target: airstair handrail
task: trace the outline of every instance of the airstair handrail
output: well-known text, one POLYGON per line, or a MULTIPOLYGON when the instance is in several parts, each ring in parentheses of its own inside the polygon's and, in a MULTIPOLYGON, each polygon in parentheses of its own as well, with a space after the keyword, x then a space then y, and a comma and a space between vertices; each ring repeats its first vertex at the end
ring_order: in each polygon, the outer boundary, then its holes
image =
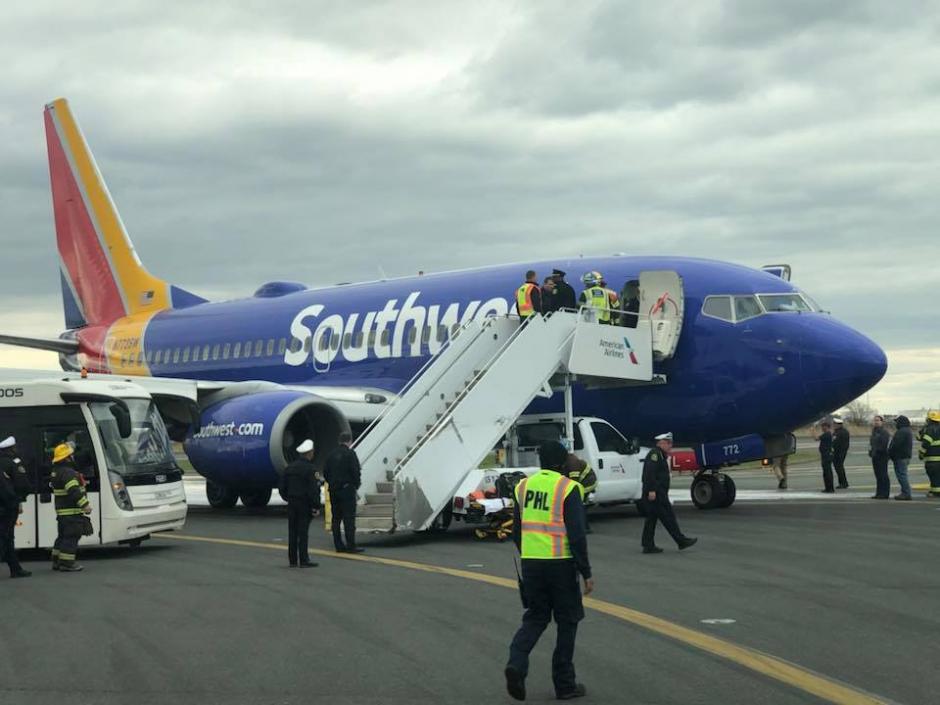
POLYGON ((428 359, 398 392, 396 400, 386 406, 358 437, 353 447, 357 449, 361 442, 392 410, 395 406, 426 372, 451 345, 453 341, 472 325, 478 323, 482 323, 479 329, 481 333, 488 325, 488 320, 471 319, 467 321, 458 328, 457 332, 449 336, 443 343, 437 353, 430 355, 428 359))

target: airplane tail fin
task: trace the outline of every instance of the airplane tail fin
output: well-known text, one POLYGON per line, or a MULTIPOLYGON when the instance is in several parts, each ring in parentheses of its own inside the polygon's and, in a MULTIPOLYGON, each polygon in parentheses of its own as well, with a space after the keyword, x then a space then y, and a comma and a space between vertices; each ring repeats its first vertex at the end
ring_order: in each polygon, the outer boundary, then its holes
POLYGON ((107 325, 125 316, 193 305, 205 301, 150 274, 141 263, 129 238, 98 167, 65 99, 59 98, 45 107, 45 123, 55 224, 67 328, 75 328, 90 325, 107 325))

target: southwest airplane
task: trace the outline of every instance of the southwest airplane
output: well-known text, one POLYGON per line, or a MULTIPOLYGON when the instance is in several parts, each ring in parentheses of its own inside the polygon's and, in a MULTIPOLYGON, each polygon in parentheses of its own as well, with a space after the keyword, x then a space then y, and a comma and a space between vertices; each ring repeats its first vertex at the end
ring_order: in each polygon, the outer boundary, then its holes
MULTIPOLYGON (((201 430, 185 435, 186 413, 168 403, 161 408, 197 470, 208 479, 210 499, 219 506, 239 495, 246 504, 264 505, 297 440, 310 436, 322 450, 335 445, 339 430, 363 428, 449 338, 468 319, 509 314, 525 271, 531 268, 544 277, 556 267, 576 275, 596 269, 616 288, 649 270, 677 272, 682 288, 681 334, 673 357, 656 362, 655 372, 665 376, 667 384, 610 389, 574 388, 576 413, 604 417, 627 436, 645 440, 670 429, 681 444, 719 442, 744 436, 763 439, 758 457, 793 430, 861 396, 884 376, 887 357, 873 341, 834 319, 786 279, 766 272, 719 261, 672 257, 598 257, 507 265, 313 289, 291 282, 269 282, 247 298, 213 303, 151 275, 139 260, 95 162, 65 99, 58 99, 45 108, 45 126, 67 331, 56 340, 1 336, 0 342, 58 351, 63 368, 118 375, 199 379, 201 430)), ((551 400, 537 399, 530 411, 560 410, 557 394, 551 400)))

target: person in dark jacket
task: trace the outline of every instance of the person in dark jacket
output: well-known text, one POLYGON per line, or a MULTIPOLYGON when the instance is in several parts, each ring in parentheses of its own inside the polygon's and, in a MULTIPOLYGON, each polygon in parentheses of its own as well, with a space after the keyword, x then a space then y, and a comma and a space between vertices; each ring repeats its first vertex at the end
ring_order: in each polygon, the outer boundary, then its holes
POLYGON ((0 442, 0 558, 7 563, 11 578, 21 578, 28 577, 32 574, 21 567, 15 552, 15 530, 19 515, 22 513, 22 504, 30 492, 29 476, 19 457, 15 444, 15 438, 11 436, 0 442))
POLYGON ((639 280, 631 280, 626 282, 621 292, 620 303, 622 313, 619 316, 619 325, 630 328, 637 328, 639 317, 640 298, 639 280))
POLYGON ((555 286, 554 297, 556 305, 555 311, 563 309, 573 310, 577 310, 577 295, 573 287, 565 281, 566 272, 558 269, 554 269, 552 275, 555 282, 555 286))
POLYGON ((890 482, 888 474, 888 449, 891 438, 890 434, 884 426, 883 416, 877 415, 873 417, 873 427, 871 432, 869 453, 876 481, 876 491, 872 499, 890 499, 890 482))
POLYGON ((822 469, 824 485, 823 493, 834 493, 832 460, 833 456, 833 441, 832 426, 829 421, 824 421, 821 425, 822 433, 816 438, 819 443, 818 447, 822 469))
POLYGON ((654 540, 657 521, 661 522, 681 550, 694 545, 698 539, 686 536, 681 532, 668 495, 671 479, 668 458, 673 439, 672 433, 666 433, 655 437, 657 447, 649 452, 644 462, 642 477, 642 496, 646 513, 642 538, 643 554, 661 553, 662 549, 657 547, 654 540))
POLYGON ((838 479, 838 488, 846 490, 849 486, 844 465, 850 445, 850 432, 845 428, 842 418, 837 416, 832 418, 835 426, 832 445, 833 455, 833 463, 838 479))
POLYGON ((585 506, 585 528, 587 535, 592 533, 587 516, 587 510, 590 497, 595 491, 597 487, 597 478, 596 474, 587 462, 583 460, 569 451, 562 473, 567 477, 579 483, 583 489, 583 502, 585 506))
POLYGON ((325 479, 328 484, 332 515, 332 531, 335 550, 342 553, 361 553, 365 550, 356 546, 356 528, 355 524, 357 505, 357 492, 361 483, 360 476, 361 470, 359 461, 355 451, 351 448, 352 438, 350 433, 342 432, 339 438, 340 445, 326 458, 325 479), (345 544, 341 532, 341 524, 345 534, 345 544))
POLYGON ((53 449, 53 465, 50 475, 50 483, 53 491, 57 521, 58 533, 52 552, 52 569, 61 572, 79 572, 84 568, 76 562, 78 544, 85 531, 86 517, 92 513, 92 508, 87 497, 83 480, 74 465, 74 449, 70 443, 61 443, 53 449))
POLYGON ((543 314, 547 314, 558 310, 555 281, 553 277, 549 276, 544 278, 541 290, 541 305, 543 314))
POLYGON ((307 438, 296 449, 300 456, 286 467, 279 481, 279 491, 288 504, 288 558, 290 567, 314 567, 318 564, 310 561, 308 549, 309 533, 309 525, 312 517, 318 513, 320 506, 320 485, 313 462, 315 450, 313 442, 307 438))
POLYGON ((508 662, 504 671, 508 694, 518 701, 526 698, 525 682, 528 672, 530 653, 554 616, 557 629, 556 644, 552 660, 552 678, 557 699, 583 698, 586 688, 577 682, 573 660, 578 623, 585 617, 578 577, 583 579, 585 596, 594 589, 585 530, 581 484, 564 476, 564 467, 568 452, 559 442, 551 441, 541 445, 539 451, 541 471, 519 482, 514 491, 513 540, 522 558, 521 587, 525 611, 522 622, 511 643, 508 662))
POLYGON ((908 501, 912 499, 911 488, 908 477, 908 468, 912 455, 914 438, 910 420, 905 415, 899 415, 894 420, 896 431, 890 442, 888 449, 888 456, 893 464, 896 477, 900 487, 900 492, 893 498, 897 500, 908 501))

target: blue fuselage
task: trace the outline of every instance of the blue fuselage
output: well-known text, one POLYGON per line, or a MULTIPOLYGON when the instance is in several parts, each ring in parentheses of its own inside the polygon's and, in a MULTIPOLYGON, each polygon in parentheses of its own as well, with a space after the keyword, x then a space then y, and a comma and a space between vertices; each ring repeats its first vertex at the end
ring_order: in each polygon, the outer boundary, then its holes
MULTIPOLYGON (((327 385, 378 388, 397 392, 441 346, 451 330, 469 318, 509 313, 527 267, 546 277, 556 267, 567 271, 577 292, 582 271, 600 270, 614 290, 648 270, 673 270, 681 276, 684 288, 684 322, 674 358, 657 364, 655 372, 667 375, 666 385, 602 390, 575 389, 576 413, 604 417, 624 432, 644 439, 668 429, 682 442, 705 441, 753 433, 764 435, 786 433, 862 395, 882 377, 886 368, 885 354, 874 342, 822 312, 770 312, 736 323, 702 314, 705 296, 797 292, 790 283, 760 271, 722 262, 672 257, 607 257, 493 267, 310 290, 290 291, 290 287, 270 287, 270 295, 219 303, 205 303, 155 314, 144 329, 142 350, 151 375, 231 381, 264 380, 293 385, 327 385)), ((557 398, 537 401, 531 411, 558 409, 562 401, 557 398)))

